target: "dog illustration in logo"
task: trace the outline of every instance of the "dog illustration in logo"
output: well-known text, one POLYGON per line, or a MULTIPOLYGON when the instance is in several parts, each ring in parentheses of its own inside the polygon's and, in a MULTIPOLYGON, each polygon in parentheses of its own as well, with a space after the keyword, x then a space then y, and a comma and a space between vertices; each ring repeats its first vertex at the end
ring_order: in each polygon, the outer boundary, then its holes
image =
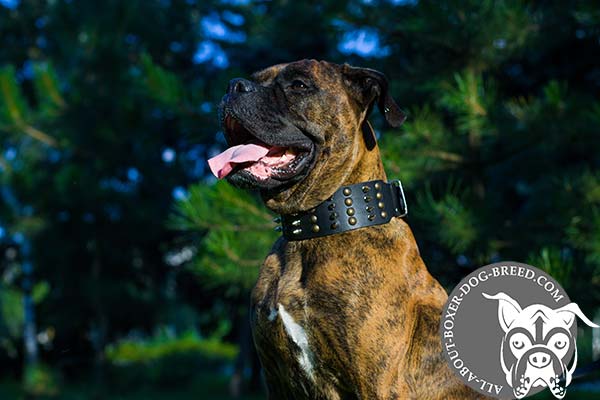
POLYGON ((525 397, 533 387, 548 387, 554 396, 560 400, 564 397, 577 363, 577 352, 575 338, 570 330, 577 316, 590 327, 600 328, 586 317, 576 303, 571 303, 557 309, 553 309, 541 304, 533 304, 523 309, 518 302, 502 291, 494 295, 482 294, 487 299, 498 300, 498 317, 499 323, 505 334, 502 341, 500 351, 500 361, 508 383, 517 399, 525 397), (567 366, 571 355, 573 355, 573 361, 571 367, 567 366))

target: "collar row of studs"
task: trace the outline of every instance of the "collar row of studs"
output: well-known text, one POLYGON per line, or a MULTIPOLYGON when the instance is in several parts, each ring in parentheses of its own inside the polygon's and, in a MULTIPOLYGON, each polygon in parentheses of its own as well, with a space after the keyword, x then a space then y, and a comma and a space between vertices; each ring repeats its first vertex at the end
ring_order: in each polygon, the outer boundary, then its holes
POLYGON ((407 214, 405 198, 400 181, 395 181, 388 183, 379 180, 344 186, 336 191, 332 196, 318 206, 305 212, 285 215, 274 220, 282 225, 274 228, 282 233, 289 240, 301 240, 330 235, 369 226, 380 225, 389 222, 392 217, 401 217, 407 214))

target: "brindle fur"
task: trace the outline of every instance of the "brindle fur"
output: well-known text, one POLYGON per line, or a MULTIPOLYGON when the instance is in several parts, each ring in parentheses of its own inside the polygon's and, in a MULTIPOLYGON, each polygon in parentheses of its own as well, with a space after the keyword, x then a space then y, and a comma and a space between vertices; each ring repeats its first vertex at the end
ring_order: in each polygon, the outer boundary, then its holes
MULTIPOLYGON (((270 399, 467 399, 484 398, 461 383, 450 370, 443 357, 438 329, 442 308, 448 294, 429 273, 421 258, 410 228, 402 219, 394 218, 389 224, 366 228, 326 237, 292 242, 280 237, 264 262, 251 298, 253 336, 264 371, 270 399), (312 378, 298 364, 299 349, 286 332, 280 317, 272 318, 280 303, 307 334, 314 371, 312 378)), ((368 85, 379 84, 378 90, 366 87, 355 79, 359 69, 311 60, 273 66, 254 75, 255 83, 276 92, 282 76, 300 74, 320 88, 305 101, 286 95, 288 118, 310 135, 319 146, 315 164, 302 181, 280 190, 263 189, 262 194, 267 206, 277 213, 291 213, 312 208, 323 201, 342 185, 386 178, 374 134, 366 120, 372 104, 379 97, 386 95, 380 83, 367 80, 368 85)))

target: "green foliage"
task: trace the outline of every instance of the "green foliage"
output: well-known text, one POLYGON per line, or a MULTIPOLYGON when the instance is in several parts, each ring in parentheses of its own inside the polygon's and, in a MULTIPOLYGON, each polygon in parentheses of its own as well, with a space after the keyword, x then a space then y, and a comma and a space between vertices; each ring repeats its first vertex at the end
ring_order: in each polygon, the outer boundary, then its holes
POLYGON ((116 387, 125 388, 135 385, 153 386, 157 387, 179 385, 191 382, 195 379, 199 370, 217 367, 227 362, 231 363, 238 353, 237 346, 223 342, 217 337, 202 339, 195 331, 189 331, 177 336, 170 334, 167 330, 161 329, 153 337, 136 339, 125 339, 106 347, 106 356, 112 366, 111 371, 111 381, 116 387))
POLYGON ((273 216, 269 214, 257 198, 248 192, 237 189, 225 182, 219 182, 213 185, 197 184, 190 187, 188 196, 176 203, 175 213, 171 219, 170 226, 175 229, 199 232, 203 234, 197 254, 190 268, 198 275, 203 286, 210 287, 223 287, 226 295, 237 295, 247 292, 254 284, 259 266, 277 237, 272 228, 276 225, 272 222, 273 216))
POLYGON ((164 330, 160 330, 157 334, 148 339, 125 339, 106 347, 106 353, 108 360, 116 365, 126 365, 138 363, 147 363, 154 362, 169 356, 186 354, 191 356, 217 360, 227 360, 231 361, 236 355, 238 351, 235 345, 227 344, 216 338, 203 339, 196 333, 192 331, 188 331, 177 337, 170 335, 164 330))
POLYGON ((471 209, 467 208, 465 199, 466 195, 459 185, 449 185, 442 198, 435 198, 430 187, 424 192, 419 192, 417 199, 417 207, 414 211, 419 218, 425 221, 431 235, 437 235, 437 240, 454 253, 460 253, 469 249, 473 244, 479 235, 476 223, 476 218, 471 209))
POLYGON ((34 64, 34 76, 33 80, 39 111, 43 117, 53 117, 58 116, 61 111, 66 107, 66 103, 60 91, 60 86, 56 72, 51 64, 47 62, 34 64))
POLYGON ((5 131, 24 134, 38 141, 54 147, 58 144, 55 138, 34 127, 32 122, 45 118, 57 117, 61 108, 66 106, 57 88, 56 77, 52 67, 47 64, 39 64, 34 67, 34 84, 38 97, 39 108, 33 110, 29 106, 24 93, 17 83, 15 68, 11 65, 0 68, 0 132, 5 131))
POLYGON ((13 338, 18 338, 20 335, 24 319, 23 310, 23 298, 22 293, 18 290, 7 287, 0 286, 0 337, 5 329, 7 335, 13 338))
MULTIPOLYGON (((16 358, 17 354, 17 349, 21 344, 21 339, 24 323, 24 305, 23 292, 10 284, 4 283, 0 283, 0 350, 3 349, 10 358, 16 358)), ((47 282, 43 281, 35 284, 32 290, 32 298, 35 304, 40 304, 50 292, 50 288, 47 282)))
POLYGON ((572 245, 576 248, 584 251, 587 255, 587 261, 596 265, 600 265, 600 207, 594 207, 585 213, 585 216, 581 215, 575 216, 572 218, 571 222, 566 231, 567 237, 572 245))
MULTIPOLYGON (((195 372, 194 380, 173 386, 162 387, 156 382, 147 381, 136 385, 132 384, 122 387, 111 386, 107 388, 106 398, 113 400, 188 400, 192 399, 213 400, 264 400, 265 396, 261 394, 234 396, 227 394, 229 383, 228 377, 217 371, 211 370, 200 370, 195 372)), ((89 400, 93 395, 94 381, 83 380, 74 384, 62 386, 58 396, 36 396, 37 400, 89 400)), ((9 381, 0 381, 0 398, 10 400, 23 398, 22 384, 9 381)))
POLYGON ((33 396, 54 396, 59 393, 58 378, 56 371, 43 364, 38 363, 26 368, 23 381, 24 392, 33 396))
POLYGON ((470 135, 469 141, 478 140, 485 133, 487 118, 490 106, 493 102, 493 91, 490 87, 490 84, 484 85, 481 75, 476 74, 472 71, 467 70, 464 74, 454 74, 455 85, 443 84, 440 93, 440 98, 439 102, 442 107, 447 109, 457 120, 456 128, 458 133, 470 135))
POLYGON ((404 185, 411 189, 427 178, 428 174, 437 170, 442 170, 450 166, 463 161, 463 156, 448 148, 451 142, 449 133, 444 125, 442 117, 427 104, 421 107, 416 107, 410 114, 410 118, 404 125, 402 135, 395 132, 387 132, 382 139, 381 144, 382 158, 386 169, 391 176, 401 176, 404 185))
POLYGON ((20 89, 17 84, 15 68, 11 65, 0 67, 0 123, 4 126, 22 126, 29 113, 29 108, 26 101, 23 96, 20 89))
POLYGON ((530 254, 526 262, 531 265, 534 265, 543 270, 556 279, 566 291, 570 289, 571 280, 574 267, 574 262, 572 257, 568 252, 555 248, 547 248, 545 247, 540 250, 538 254, 530 254))
POLYGON ((39 304, 41 302, 47 297, 51 290, 50 286, 47 282, 43 281, 35 284, 32 290, 32 294, 31 295, 33 300, 35 304, 39 304))
POLYGON ((178 105, 182 102, 183 92, 179 78, 174 74, 155 64, 149 54, 143 53, 140 58, 141 62, 143 80, 142 85, 152 99, 166 106, 174 107, 178 105))
POLYGON ((563 111, 565 107, 565 102, 567 98, 567 83, 560 83, 554 80, 552 80, 543 88, 543 92, 546 102, 550 107, 556 111, 563 111))

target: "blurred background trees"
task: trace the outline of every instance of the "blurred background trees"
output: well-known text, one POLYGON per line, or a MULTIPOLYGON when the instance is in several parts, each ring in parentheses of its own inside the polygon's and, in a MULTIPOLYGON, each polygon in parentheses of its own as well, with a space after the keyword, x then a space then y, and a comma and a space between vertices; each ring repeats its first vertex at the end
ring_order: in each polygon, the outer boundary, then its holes
MULTIPOLYGON (((140 388, 175 399, 177 389, 191 385, 180 398, 192 398, 194 387, 219 398, 257 384, 257 369, 248 338, 247 301, 260 261, 276 237, 269 213, 253 194, 241 192, 210 177, 204 160, 225 147, 214 110, 229 79, 278 63, 309 57, 370 67, 386 72, 398 103, 409 111, 410 118, 401 130, 386 129, 378 115, 373 115, 389 176, 402 179, 409 197, 409 221, 430 271, 448 288, 474 268, 499 260, 525 261, 551 272, 590 316, 597 312, 600 301, 600 13, 594 2, 446 1, 345 1, 169 0, 135 1, 0 0, 0 380, 24 382, 29 394, 76 398, 78 385, 90 396, 105 398, 140 388), (26 364, 25 332, 34 340, 38 359, 26 364), (34 313, 26 314, 24 303, 34 304, 34 313)), ((590 330, 580 335, 581 365, 592 358, 590 330)), ((17 397, 18 388, 0 384, 0 397, 17 397)))

